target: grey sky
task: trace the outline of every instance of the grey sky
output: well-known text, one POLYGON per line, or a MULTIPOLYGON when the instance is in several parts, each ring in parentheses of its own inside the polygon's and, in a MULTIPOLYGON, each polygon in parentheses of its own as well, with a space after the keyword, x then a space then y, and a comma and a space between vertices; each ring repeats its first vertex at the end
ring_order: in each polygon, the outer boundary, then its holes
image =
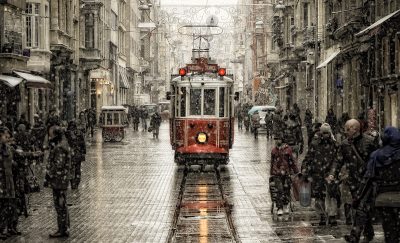
POLYGON ((237 0, 159 0, 161 1, 161 5, 180 5, 178 6, 187 5, 229 5, 233 5, 237 4, 237 0))

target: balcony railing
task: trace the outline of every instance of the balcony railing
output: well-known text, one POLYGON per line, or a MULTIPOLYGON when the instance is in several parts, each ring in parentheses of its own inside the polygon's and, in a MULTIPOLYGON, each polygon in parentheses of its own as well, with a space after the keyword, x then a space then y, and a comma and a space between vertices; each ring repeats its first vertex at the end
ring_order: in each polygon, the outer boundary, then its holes
POLYGON ((28 57, 30 57, 30 50, 28 49, 22 49, 22 45, 20 44, 8 43, 6 43, 2 45, 0 49, 0 53, 7 54, 11 54, 23 56, 28 57))

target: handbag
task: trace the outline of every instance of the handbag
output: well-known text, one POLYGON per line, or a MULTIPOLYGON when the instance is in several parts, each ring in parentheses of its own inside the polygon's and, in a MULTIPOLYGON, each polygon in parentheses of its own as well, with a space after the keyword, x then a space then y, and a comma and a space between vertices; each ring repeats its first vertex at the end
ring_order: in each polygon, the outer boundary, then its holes
POLYGON ((29 169, 29 173, 26 177, 25 184, 25 192, 28 193, 36 192, 40 192, 40 188, 38 180, 33 171, 30 165, 29 167, 28 165, 29 169))
POLYGON ((151 125, 148 129, 148 132, 152 132, 153 131, 153 127, 151 125))

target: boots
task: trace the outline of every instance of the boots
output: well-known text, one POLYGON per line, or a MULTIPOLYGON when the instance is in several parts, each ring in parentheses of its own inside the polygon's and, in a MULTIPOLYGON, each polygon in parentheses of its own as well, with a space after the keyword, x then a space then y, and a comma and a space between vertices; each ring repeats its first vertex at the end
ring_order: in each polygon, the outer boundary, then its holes
POLYGON ((337 224, 336 217, 334 216, 329 216, 328 222, 330 226, 337 226, 337 224))
POLYGON ((352 210, 351 208, 351 204, 344 204, 344 208, 345 220, 345 224, 348 225, 352 225, 352 221, 351 210, 352 210))
POLYGON ((319 226, 325 226, 326 224, 326 218, 324 214, 321 214, 320 217, 319 226))

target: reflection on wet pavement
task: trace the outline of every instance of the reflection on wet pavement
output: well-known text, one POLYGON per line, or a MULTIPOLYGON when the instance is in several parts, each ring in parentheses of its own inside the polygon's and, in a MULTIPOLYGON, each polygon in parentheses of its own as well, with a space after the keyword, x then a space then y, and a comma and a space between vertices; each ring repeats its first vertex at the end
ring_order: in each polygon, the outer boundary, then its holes
MULTIPOLYGON (((6 242, 166 242, 173 222, 183 174, 183 170, 173 163, 173 152, 169 143, 168 124, 164 123, 161 128, 159 140, 154 140, 149 132, 133 132, 129 127, 126 139, 120 143, 101 143, 101 134, 97 133, 88 150, 86 161, 82 165, 82 181, 79 190, 68 191, 68 198, 71 220, 71 237, 67 240, 49 240, 48 234, 56 230, 56 220, 50 189, 44 188, 41 192, 32 194, 30 198, 31 215, 26 219, 22 217, 19 228, 24 235, 11 238, 6 242)), ((289 217, 274 220, 270 212, 271 204, 268 185, 269 174, 269 157, 273 140, 268 140, 261 133, 257 141, 249 132, 237 131, 235 135, 236 140, 232 150, 230 163, 221 170, 220 176, 226 204, 232 207, 232 220, 241 242, 343 242, 342 236, 349 232, 349 226, 343 225, 343 220, 339 220, 339 226, 334 228, 314 226, 310 223, 317 222, 317 216, 311 208, 302 208, 295 202, 293 214, 289 217)), ((188 203, 182 213, 181 220, 186 222, 180 232, 187 232, 180 238, 191 242, 232 242, 232 238, 224 218, 218 211, 218 199, 214 204, 210 204, 219 192, 218 188, 207 186, 208 174, 199 172, 187 188, 188 193, 185 199, 188 203), (188 206, 194 195, 208 205, 188 206), (190 236, 189 232, 197 232, 190 236)), ((376 226, 376 242, 383 242, 383 235, 380 227, 376 226)))

